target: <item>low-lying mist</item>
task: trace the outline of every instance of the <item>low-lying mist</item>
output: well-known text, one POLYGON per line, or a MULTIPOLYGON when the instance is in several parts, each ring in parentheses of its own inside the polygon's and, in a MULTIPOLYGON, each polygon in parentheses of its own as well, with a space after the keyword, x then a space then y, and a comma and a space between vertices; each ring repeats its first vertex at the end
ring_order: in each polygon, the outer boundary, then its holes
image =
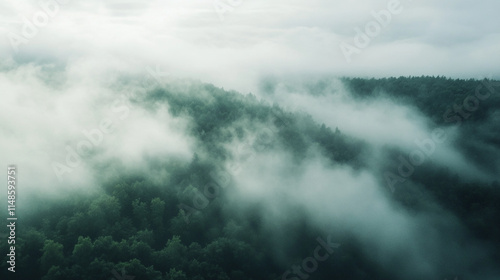
MULTIPOLYGON (((395 279, 438 279, 447 273, 454 273, 468 279, 496 279, 499 273, 494 260, 495 251, 486 241, 475 237, 470 225, 449 203, 448 199, 432 190, 440 182, 425 175, 431 169, 442 169, 461 186, 472 183, 495 186, 499 161, 494 161, 491 170, 482 168, 483 160, 471 162, 460 138, 471 127, 438 123, 415 104, 395 98, 393 92, 373 91, 373 96, 365 98, 354 92, 345 79, 330 78, 318 85, 317 80, 292 81, 284 79, 257 85, 261 90, 252 94, 224 91, 214 86, 190 80, 159 80, 130 72, 123 75, 103 69, 96 69, 94 77, 82 69, 93 65, 80 64, 61 70, 54 66, 27 64, 0 72, 0 85, 5 91, 1 115, 10 121, 0 124, 5 136, 0 139, 4 165, 15 163, 19 167, 20 197, 38 197, 33 204, 20 199, 19 208, 34 215, 42 197, 55 204, 74 195, 95 196, 132 173, 159 188, 168 188, 171 195, 187 184, 182 192, 181 209, 197 209, 189 219, 202 219, 203 215, 213 215, 228 222, 237 217, 252 217, 258 221, 248 228, 269 243, 270 258, 282 267, 295 261, 285 253, 293 249, 301 238, 285 231, 304 221, 311 233, 316 229, 317 235, 332 234, 344 246, 357 246, 365 259, 395 279), (222 188, 219 181, 210 182, 206 173, 212 165, 223 171, 230 183, 222 188), (191 174, 186 170, 201 170, 191 174)), ((182 227, 176 219, 174 233, 183 234, 182 227)), ((499 154, 493 142, 486 147, 492 153, 499 154)), ((493 114, 485 116, 487 124, 497 116, 493 114)), ((337 248, 339 259, 343 256, 342 247, 337 248)), ((475 146, 472 136, 465 144, 475 146)))

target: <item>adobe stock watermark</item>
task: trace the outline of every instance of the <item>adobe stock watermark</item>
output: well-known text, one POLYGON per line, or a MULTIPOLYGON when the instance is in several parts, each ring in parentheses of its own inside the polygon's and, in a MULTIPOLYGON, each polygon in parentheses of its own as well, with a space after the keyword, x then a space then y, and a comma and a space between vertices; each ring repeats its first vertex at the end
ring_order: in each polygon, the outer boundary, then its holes
POLYGON ((211 181, 204 185, 203 190, 203 194, 198 187, 194 186, 194 194, 192 200, 193 207, 183 203, 178 204, 178 208, 180 209, 186 223, 189 224, 189 217, 198 211, 201 211, 207 208, 211 202, 220 195, 221 189, 226 188, 231 180, 231 176, 224 169, 219 167, 216 171, 210 172, 211 181))
POLYGON ((212 201, 220 195, 221 190, 227 187, 231 179, 231 175, 236 176, 242 169, 240 163, 251 160, 255 156, 256 152, 261 152, 265 149, 265 145, 271 144, 272 138, 272 133, 276 134, 280 128, 289 124, 285 121, 276 112, 272 112, 272 122, 275 124, 265 128, 258 136, 259 141, 254 141, 255 139, 248 141, 243 144, 238 146, 236 154, 238 158, 238 163, 232 164, 231 163, 227 169, 231 172, 229 173, 222 167, 218 167, 216 171, 210 172, 211 181, 206 184, 201 188, 194 186, 194 193, 192 199, 192 206, 187 205, 184 203, 179 203, 178 208, 182 210, 182 214, 186 223, 189 223, 189 217, 198 211, 201 211, 207 208, 212 201))
POLYGON ((227 12, 232 12, 244 2, 244 0, 213 0, 213 6, 221 22, 225 20, 225 18, 224 14, 229 13, 227 12))
POLYGON ((311 256, 305 258, 301 261, 300 265, 292 265, 290 270, 285 271, 282 275, 281 280, 295 280, 308 279, 312 273, 314 273, 318 268, 319 263, 327 260, 334 251, 334 250, 342 245, 338 243, 332 243, 330 234, 329 236, 328 234, 326 243, 320 236, 316 240, 319 245, 315 248, 311 256))
POLYGON ((23 44, 27 44, 33 38, 38 35, 40 29, 48 25, 51 20, 59 14, 61 5, 71 2, 68 0, 40 0, 38 3, 40 9, 38 10, 32 15, 31 20, 24 16, 19 15, 22 20, 22 24, 21 28, 20 33, 9 32, 7 35, 12 48, 16 54, 19 50, 19 46, 23 44))
POLYGON ((247 162, 252 160, 255 156, 257 152, 261 152, 265 149, 266 145, 272 144, 273 139, 277 138, 277 134, 281 128, 289 126, 289 123, 285 120, 284 116, 273 110, 271 118, 272 125, 266 126, 257 136, 243 143, 238 145, 236 155, 239 160, 235 163, 230 164, 228 168, 234 176, 240 173, 242 169, 241 167, 241 163, 247 162))
POLYGON ((443 114, 443 118, 446 123, 450 123, 453 122, 457 125, 461 125, 463 121, 468 119, 480 108, 480 103, 486 100, 493 94, 499 94, 493 87, 500 87, 500 81, 493 81, 484 79, 481 84, 476 87, 474 94, 469 95, 463 100, 461 104, 454 104, 443 114), (487 89, 486 93, 481 93, 483 87, 487 89))
POLYGON ((155 68, 153 69, 147 65, 146 70, 150 75, 150 77, 154 78, 158 85, 161 85, 162 83, 162 78, 171 77, 171 76, 170 72, 165 72, 161 70, 159 65, 155 65, 155 68))
POLYGON ((106 117, 100 121, 98 127, 89 130, 83 129, 81 132, 84 138, 74 146, 67 145, 65 148, 66 152, 65 163, 54 161, 50 165, 61 183, 63 180, 63 175, 70 172, 82 165, 82 158, 88 155, 94 148, 99 146, 103 141, 105 135, 114 132, 113 125, 124 120, 129 116, 130 110, 129 106, 122 100, 115 100, 112 104, 110 109, 114 117, 106 117))
MULTIPOLYGON (((356 33, 352 40, 354 44, 347 43, 343 41, 339 45, 340 49, 342 52, 347 62, 350 63, 352 60, 351 56, 355 54, 360 54, 362 50, 368 47, 373 39, 378 36, 383 31, 381 30, 385 28, 392 22, 393 16, 400 14, 403 10, 403 6, 399 0, 389 0, 387 3, 386 9, 383 9, 377 12, 371 10, 371 14, 374 19, 369 21, 364 25, 364 30, 358 27, 355 27, 354 30, 356 33)), ((413 0, 407 0, 411 2, 413 0)))
POLYGON ((417 138, 414 142, 417 148, 409 152, 407 157, 400 155, 398 158, 399 164, 397 170, 399 175, 397 175, 392 172, 385 172, 384 175, 387 185, 393 193, 395 190, 394 186, 398 183, 402 183, 406 181, 415 171, 415 167, 417 167, 424 163, 426 159, 426 157, 430 157, 436 150, 437 144, 441 144, 445 142, 448 136, 444 130, 439 128, 435 128, 431 133, 431 137, 421 140, 417 138))
MULTIPOLYGON (((438 144, 444 144, 449 137, 443 129, 437 128, 431 132, 431 137, 421 140, 417 138, 414 142, 417 148, 409 152, 407 157, 400 155, 398 159, 399 164, 397 168, 397 172, 384 172, 384 177, 388 186, 392 193, 394 193, 396 184, 405 182, 415 171, 415 168, 423 164, 431 155, 435 153, 438 144)), ((498 94, 494 86, 500 87, 500 82, 487 80, 485 78, 476 88, 473 94, 466 96, 460 104, 454 104, 443 114, 443 118, 446 123, 454 122, 456 126, 460 126, 464 121, 471 117, 473 113, 479 109, 480 103, 485 101, 493 94, 498 94)))

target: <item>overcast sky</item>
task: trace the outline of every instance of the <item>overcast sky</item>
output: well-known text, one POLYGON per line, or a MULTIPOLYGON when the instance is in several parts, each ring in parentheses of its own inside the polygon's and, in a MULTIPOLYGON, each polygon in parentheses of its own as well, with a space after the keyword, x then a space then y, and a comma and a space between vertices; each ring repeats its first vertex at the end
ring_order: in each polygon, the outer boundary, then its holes
POLYGON ((500 19, 497 14, 500 2, 491 0, 476 2, 459 0, 431 1, 389 0, 379 1, 357 0, 353 1, 301 0, 192 0, 138 1, 122 0, 100 1, 63 1, 55 7, 48 5, 53 12, 45 26, 38 27, 31 39, 23 35, 23 17, 44 26, 43 9, 37 1, 0 1, 1 34, 0 49, 2 63, 53 62, 63 65, 82 59, 96 61, 101 64, 118 66, 133 71, 143 71, 146 66, 168 72, 175 77, 187 77, 246 92, 256 90, 255 81, 266 75, 307 73, 359 76, 441 75, 464 78, 499 77, 500 19), (356 29, 366 32, 367 27, 372 36, 364 46, 357 47, 355 41, 356 29), (383 11, 382 23, 374 24, 375 15, 392 6, 390 20, 383 11), (341 44, 358 48, 348 56, 341 49, 341 44))

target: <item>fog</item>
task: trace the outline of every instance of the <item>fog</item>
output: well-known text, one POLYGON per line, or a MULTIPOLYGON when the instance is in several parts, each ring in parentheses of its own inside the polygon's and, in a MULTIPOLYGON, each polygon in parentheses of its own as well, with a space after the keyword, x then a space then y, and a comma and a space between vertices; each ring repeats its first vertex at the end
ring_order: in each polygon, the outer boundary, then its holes
MULTIPOLYGON (((427 139, 432 139, 432 135, 438 124, 434 123, 430 118, 413 106, 396 101, 386 94, 379 92, 376 98, 364 99, 356 98, 342 83, 340 79, 327 79, 328 86, 320 92, 309 89, 311 84, 320 83, 320 79, 302 79, 295 77, 285 77, 279 78, 273 77, 271 83, 275 83, 272 91, 262 89, 261 97, 265 100, 279 104, 290 110, 303 112, 312 116, 315 120, 332 128, 337 128, 345 134, 361 139, 371 144, 373 148, 373 154, 370 154, 367 160, 372 161, 374 169, 384 160, 377 152, 386 147, 398 148, 403 155, 419 149, 427 139)), ((426 154, 426 160, 430 160, 470 178, 478 179, 486 177, 491 181, 495 178, 485 173, 482 168, 471 163, 456 146, 457 140, 464 136, 457 132, 457 126, 438 128, 444 134, 442 143, 434 143, 434 148, 426 154)))
MULTIPOLYGON (((272 152, 253 157, 253 159, 240 163, 242 168, 235 179, 239 192, 233 197, 235 208, 258 202, 264 215, 267 224, 273 234, 268 239, 275 239, 278 245, 285 234, 279 225, 290 223, 290 218, 300 214, 300 209, 305 209, 308 217, 315 225, 328 228, 332 231, 347 231, 359 239, 368 256, 374 261, 385 267, 399 267, 395 272, 400 279, 438 279, 444 270, 448 269, 467 279, 479 276, 468 274, 467 266, 481 259, 485 260, 490 252, 487 246, 468 239, 465 231, 454 217, 442 208, 439 212, 414 214, 407 212, 396 205, 385 195, 384 186, 380 186, 377 179, 367 170, 355 171, 348 167, 333 168, 323 157, 317 155, 298 166, 291 164, 286 154, 276 154, 272 152)), ((480 274, 485 279, 495 279, 489 270, 483 268, 480 274)))
POLYGON ((117 60, 139 71, 145 67, 159 65, 163 71, 171 72, 175 76, 195 78, 243 92, 256 91, 255 83, 262 75, 296 73, 325 73, 340 75, 377 77, 407 75, 442 75, 466 78, 499 77, 496 52, 500 37, 496 28, 499 21, 495 15, 495 1, 484 1, 472 5, 465 1, 442 2, 426 1, 399 1, 400 12, 391 16, 390 22, 358 53, 353 55, 349 64, 340 48, 342 42, 353 44, 357 28, 364 30, 365 25, 374 19, 372 13, 387 9, 388 1, 281 1, 239 1, 239 5, 230 10, 217 10, 211 1, 149 1, 138 3, 127 1, 88 1, 81 3, 70 1, 60 1, 46 24, 36 28, 31 38, 11 44, 13 34, 23 36, 23 17, 31 21, 37 12, 43 10, 36 1, 2 3, 2 31, 5 35, 0 43, 2 61, 13 60, 20 63, 46 62, 64 65, 78 59, 98 59, 102 62, 117 60))
MULTIPOLYGON (((23 2, 0 1, 1 32, 0 47, 0 132, 0 165, 16 164, 19 171, 20 195, 44 196, 55 200, 77 194, 91 194, 99 191, 99 179, 111 172, 107 168, 115 162, 120 174, 146 173, 156 182, 168 181, 168 172, 153 173, 149 168, 153 160, 189 163, 195 155, 209 156, 192 130, 193 120, 185 115, 173 116, 168 103, 145 104, 141 102, 151 90, 168 84, 207 83, 245 95, 251 93, 266 105, 276 104, 290 113, 308 115, 315 121, 367 145, 361 167, 332 163, 321 149, 309 142, 304 159, 297 161, 290 152, 278 144, 270 150, 258 151, 251 148, 247 157, 238 157, 239 147, 255 138, 268 124, 244 118, 237 121, 247 129, 245 137, 221 144, 229 153, 225 166, 239 166, 232 175, 234 189, 228 193, 230 207, 245 212, 251 203, 258 203, 271 238, 276 240, 276 256, 281 256, 280 225, 288 223, 293 212, 302 209, 312 224, 322 229, 341 228, 363 245, 363 252, 376 263, 393 271, 400 279, 438 279, 444 271, 453 271, 467 279, 497 279, 499 274, 488 260, 492 252, 487 245, 469 236, 461 221, 430 197, 426 211, 414 213, 394 201, 383 177, 387 167, 398 161, 388 150, 406 155, 419 148, 417 142, 431 138, 437 127, 446 137, 425 159, 460 176, 462 180, 490 182, 499 179, 498 146, 470 141, 492 156, 492 168, 486 169, 483 163, 472 161, 456 143, 464 136, 457 126, 440 126, 415 107, 392 99, 383 92, 373 99, 356 99, 339 77, 374 77, 436 75, 458 78, 500 78, 498 52, 500 41, 497 1, 398 1, 399 9, 364 48, 346 56, 341 44, 355 45, 356 28, 363 30, 379 11, 387 9, 389 1, 263 0, 246 1, 222 11, 211 1, 86 1, 59 1, 43 7, 35 0, 23 2), (321 93, 307 91, 306 84, 324 75, 330 78, 328 87, 321 93), (34 26, 35 16, 40 11, 48 15, 46 24, 34 26), (273 90, 267 90, 261 86, 266 79, 273 79, 273 90), (476 274, 469 267, 484 261, 476 274), (26 37, 26 19, 33 27, 26 37)), ((499 114, 487 120, 492 131, 499 114)), ((212 101, 206 93, 198 97, 207 104, 212 101)), ((30 207, 28 201, 19 200, 19 208, 30 207)), ((408 186, 419 187, 409 177, 408 186)))
POLYGON ((119 159, 125 168, 132 170, 147 170, 147 156, 165 156, 173 159, 188 160, 192 157, 192 141, 185 131, 186 121, 172 118, 168 112, 168 106, 164 105, 156 111, 149 111, 131 102, 131 96, 140 95, 143 89, 115 83, 117 78, 112 72, 89 68, 83 63, 59 72, 51 66, 22 65, 0 73, 0 87, 4 90, 2 108, 2 130, 5 134, 2 138, 2 164, 18 164, 20 174, 24 174, 22 192, 27 194, 40 193, 51 196, 66 194, 68 190, 88 192, 95 188, 94 175, 102 172, 93 168, 93 164, 101 164, 112 159, 119 159))

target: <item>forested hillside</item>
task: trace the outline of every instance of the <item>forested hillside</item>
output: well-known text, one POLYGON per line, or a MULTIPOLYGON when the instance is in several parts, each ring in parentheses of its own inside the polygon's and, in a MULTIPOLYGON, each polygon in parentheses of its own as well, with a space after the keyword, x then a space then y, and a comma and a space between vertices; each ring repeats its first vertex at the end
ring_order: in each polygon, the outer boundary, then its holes
MULTIPOLYGON (((441 129, 449 134, 445 144, 451 155, 444 160, 433 160, 447 150, 436 144, 423 163, 415 164, 410 175, 402 176, 400 155, 406 155, 419 148, 375 143, 369 139, 349 132, 349 124, 331 127, 312 112, 284 106, 272 99, 286 82, 270 80, 263 85, 262 93, 246 94, 221 89, 212 85, 184 81, 154 86, 129 96, 129 103, 152 114, 168 113, 176 120, 186 121, 186 136, 194 142, 192 157, 188 160, 152 154, 143 155, 147 165, 132 170, 121 158, 94 159, 88 163, 96 173, 96 191, 89 194, 50 199, 38 194, 25 199, 37 207, 21 214, 17 233, 16 266, 22 279, 122 279, 126 275, 141 279, 195 280, 226 279, 424 279, 430 275, 444 279, 493 279, 500 274, 500 187, 498 180, 500 145, 499 123, 500 93, 499 81, 455 80, 442 77, 401 77, 380 79, 344 78, 339 81, 355 104, 370 104, 371 100, 384 100, 412 110, 430 130, 441 129), (470 175, 447 163, 460 161, 470 168, 470 175)), ((301 87, 303 98, 330 98, 333 78, 313 81, 301 87)), ((0 251, 8 251, 7 242, 1 242, 0 251)), ((2 262, 2 274, 7 273, 8 262, 2 262)), ((406 132, 395 130, 394 137, 406 132)), ((335 105, 326 109, 336 111, 335 105)))

